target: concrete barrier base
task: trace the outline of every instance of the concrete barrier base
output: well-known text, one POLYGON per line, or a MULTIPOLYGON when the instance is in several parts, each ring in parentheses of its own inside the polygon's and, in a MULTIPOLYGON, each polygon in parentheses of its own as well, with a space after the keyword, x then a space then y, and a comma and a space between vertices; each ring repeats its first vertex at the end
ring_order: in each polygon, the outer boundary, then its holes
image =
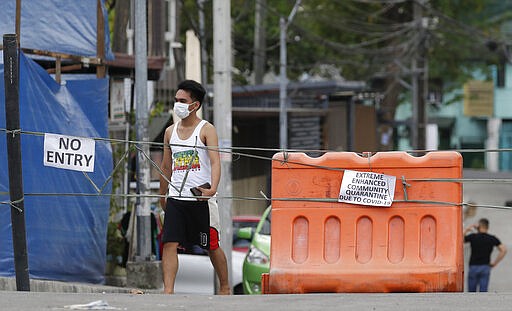
POLYGON ((163 288, 162 270, 161 261, 144 261, 138 262, 128 261, 126 267, 126 286, 131 287, 143 289, 159 289, 163 288))

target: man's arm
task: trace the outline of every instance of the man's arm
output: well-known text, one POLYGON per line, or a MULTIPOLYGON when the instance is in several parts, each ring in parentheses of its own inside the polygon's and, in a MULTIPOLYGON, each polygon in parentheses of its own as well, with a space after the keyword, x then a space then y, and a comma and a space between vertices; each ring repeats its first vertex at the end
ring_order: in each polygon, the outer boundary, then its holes
POLYGON ((211 189, 199 188, 202 192, 203 196, 213 196, 217 191, 218 186, 220 181, 221 171, 220 158, 218 148, 218 137, 217 132, 215 128, 212 124, 208 123, 203 127, 204 131, 205 144, 208 149, 208 154, 210 159, 211 169, 211 189))
MULTIPOLYGON (((166 195, 168 191, 168 181, 163 177, 166 176, 170 180, 172 173, 172 157, 171 148, 169 144, 172 131, 174 125, 170 125, 166 130, 164 135, 163 146, 163 154, 162 161, 160 167, 160 171, 161 169, 163 175, 160 176, 160 184, 159 195, 166 195)), ((161 196, 160 201, 161 208, 165 211, 166 207, 166 198, 161 196)))
POLYGON ((478 225, 474 224, 472 225, 471 225, 465 228, 463 234, 463 236, 465 236, 470 232, 473 230, 476 230, 478 227, 478 225))
POLYGON ((506 247, 502 244, 501 244, 497 246, 499 253, 495 260, 490 265, 491 267, 495 267, 504 257, 506 255, 507 251, 506 247))

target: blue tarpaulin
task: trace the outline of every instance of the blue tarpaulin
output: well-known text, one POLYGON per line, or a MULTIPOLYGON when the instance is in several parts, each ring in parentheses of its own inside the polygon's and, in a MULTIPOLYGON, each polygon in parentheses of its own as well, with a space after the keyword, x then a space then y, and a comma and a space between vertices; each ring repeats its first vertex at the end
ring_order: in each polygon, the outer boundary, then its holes
MULTIPOLYGON (((21 144, 25 212, 29 273, 31 278, 93 283, 103 283, 106 258, 106 235, 110 202, 109 196, 101 196, 83 172, 44 166, 43 161, 44 132, 72 136, 95 138, 95 158, 94 172, 86 174, 100 189, 108 179, 113 169, 112 152, 108 141, 96 138, 108 138, 108 79, 96 79, 93 75, 89 78, 68 80, 60 85, 42 68, 32 60, 21 54, 20 59, 20 84, 19 88, 20 100, 21 144)), ((4 66, 0 63, 0 130, 0 167, 0 208, 0 276, 7 276, 11 277, 15 275, 10 217, 9 194, 8 165, 7 161, 5 96, 4 81, 4 66)), ((106 183, 103 193, 111 194, 111 183, 106 183)), ((0 61, 3 62, 3 56, 0 51, 0 61)), ((22 1, 31 3, 37 1, 22 1)))
MULTIPOLYGON (((22 0, 21 5, 20 44, 21 48, 34 49, 90 57, 96 57, 97 53, 97 0, 22 0)), ((5 1, 0 1, 0 10, 1 14, 0 23, 0 34, 16 34, 16 0, 5 1)), ((105 25, 105 56, 108 61, 114 58, 110 47, 108 19, 104 4, 105 0, 102 0, 105 25)))

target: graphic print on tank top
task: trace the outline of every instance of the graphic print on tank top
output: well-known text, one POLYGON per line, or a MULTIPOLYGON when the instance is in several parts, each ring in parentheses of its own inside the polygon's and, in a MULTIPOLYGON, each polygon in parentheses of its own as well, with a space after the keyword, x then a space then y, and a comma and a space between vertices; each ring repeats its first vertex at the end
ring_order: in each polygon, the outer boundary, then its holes
POLYGON ((193 150, 188 150, 184 151, 173 153, 173 160, 174 164, 173 168, 173 172, 183 172, 187 170, 190 164, 190 171, 200 170, 201 166, 200 167, 199 155, 193 150))

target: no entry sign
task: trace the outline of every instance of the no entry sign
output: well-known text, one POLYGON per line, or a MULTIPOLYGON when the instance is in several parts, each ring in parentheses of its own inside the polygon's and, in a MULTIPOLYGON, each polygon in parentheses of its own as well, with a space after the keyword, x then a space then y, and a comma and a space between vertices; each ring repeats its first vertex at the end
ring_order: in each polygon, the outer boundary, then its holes
POLYGON ((89 172, 94 172, 95 142, 93 139, 45 133, 44 146, 44 165, 58 168, 89 172))

